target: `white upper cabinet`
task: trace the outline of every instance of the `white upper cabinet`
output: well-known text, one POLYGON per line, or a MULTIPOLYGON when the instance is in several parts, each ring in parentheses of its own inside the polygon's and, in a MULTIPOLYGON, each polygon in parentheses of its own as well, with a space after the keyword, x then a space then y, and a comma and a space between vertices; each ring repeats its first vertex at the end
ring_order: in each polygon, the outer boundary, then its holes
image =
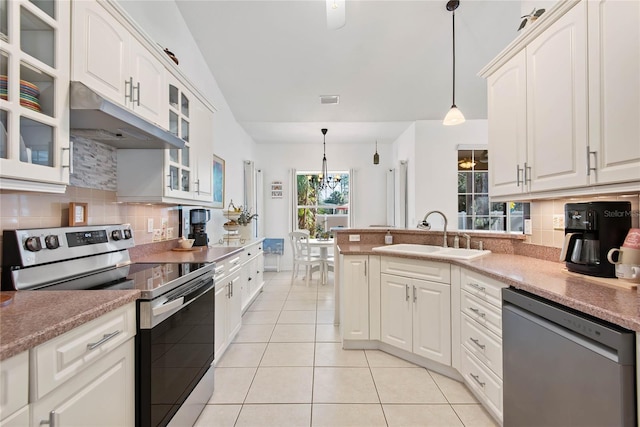
POLYGON ((144 47, 124 25, 96 1, 74 1, 72 9, 72 50, 73 54, 71 80, 80 81, 111 100, 131 109, 141 116, 167 129, 165 112, 166 93, 163 89, 164 85, 165 68, 149 50, 144 47))
POLYGON ((526 59, 525 52, 521 51, 512 58, 502 67, 487 79, 488 91, 488 130, 491 160, 489 164, 490 171, 489 175, 491 191, 491 196, 498 196, 516 194, 525 191, 526 187, 524 172, 527 160, 526 155, 526 59))
POLYGON ((490 194, 498 200, 506 200, 510 197, 529 198, 622 191, 637 188, 640 177, 640 64, 640 3, 633 1, 561 1, 541 17, 529 31, 521 35, 480 72, 488 80, 489 143, 492 156, 490 167, 490 194))
POLYGON ((34 2, 23 0, 12 0, 7 2, 3 1, 1 13, 3 23, 0 27, 0 119, 0 189, 63 193, 68 183, 72 160, 69 142, 69 112, 68 108, 69 76, 69 1, 34 2))
POLYGON ((587 183, 587 167, 586 163, 587 149, 587 88, 586 1, 574 7, 536 38, 526 47, 527 75, 527 163, 525 175, 530 184, 531 191, 540 191, 581 186, 587 183))
POLYGON ((611 1, 599 0, 588 2, 589 52, 589 137, 591 154, 589 166, 596 169, 591 172, 591 183, 602 184, 621 182, 640 179, 640 1, 611 1))

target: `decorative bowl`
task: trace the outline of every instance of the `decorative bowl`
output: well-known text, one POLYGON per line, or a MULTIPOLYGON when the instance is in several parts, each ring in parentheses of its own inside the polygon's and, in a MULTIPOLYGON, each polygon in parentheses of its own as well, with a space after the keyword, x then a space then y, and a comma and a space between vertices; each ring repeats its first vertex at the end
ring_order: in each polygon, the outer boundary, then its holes
POLYGON ((192 247, 194 243, 195 239, 183 239, 178 242, 181 249, 188 249, 192 247))

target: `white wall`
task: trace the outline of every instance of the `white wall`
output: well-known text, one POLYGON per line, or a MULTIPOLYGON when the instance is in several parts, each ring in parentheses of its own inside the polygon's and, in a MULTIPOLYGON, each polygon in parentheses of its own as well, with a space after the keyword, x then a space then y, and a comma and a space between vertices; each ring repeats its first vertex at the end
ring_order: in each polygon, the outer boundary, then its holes
MULTIPOLYGON (((394 149, 398 160, 409 159, 408 211, 408 228, 413 228, 429 210, 441 210, 448 218, 448 229, 457 229, 457 146, 461 144, 468 145, 488 144, 487 120, 468 120, 463 124, 456 126, 444 126, 441 121, 418 121, 394 142, 394 149)), ((434 229, 443 229, 443 222, 438 215, 434 215, 428 218, 434 229)))
MULTIPOLYGON (((415 194, 415 170, 416 166, 415 157, 415 150, 416 126, 414 122, 407 130, 400 135, 393 145, 393 151, 396 161, 393 167, 398 168, 400 161, 407 161, 407 227, 411 227, 412 224, 415 224, 415 197, 410 197, 409 195, 415 194)), ((396 212, 398 211, 396 206, 396 212)))
MULTIPOLYGON (((291 200, 290 173, 293 168, 299 171, 319 171, 322 165, 322 136, 318 128, 318 143, 282 144, 256 144, 256 167, 262 170, 264 183, 265 205, 263 221, 266 237, 275 238, 285 238, 285 254, 282 260, 282 267, 286 269, 291 267, 291 249, 288 242, 291 200), (284 186, 284 197, 280 199, 271 199, 270 188, 272 181, 282 181, 284 186)), ((391 144, 379 144, 380 165, 373 165, 374 144, 353 144, 335 145, 327 141, 326 154, 329 171, 347 171, 355 168, 356 174, 353 178, 355 189, 354 193, 355 201, 353 207, 355 214, 355 224, 351 224, 352 227, 367 227, 373 224, 386 224, 386 171, 395 164, 391 144)), ((330 128, 326 139, 330 139, 330 128)))
MULTIPOLYGON (((160 1, 119 0, 118 3, 149 36, 161 46, 173 52, 179 60, 179 68, 199 90, 201 94, 218 110, 214 113, 213 136, 214 153, 225 160, 226 171, 225 204, 231 199, 236 203, 241 204, 244 197, 243 160, 254 160, 254 141, 237 122, 192 36, 174 0, 160 1)), ((214 210, 212 215, 214 223, 212 241, 216 241, 221 238, 223 233, 222 224, 226 221, 222 215, 222 210, 214 210)))

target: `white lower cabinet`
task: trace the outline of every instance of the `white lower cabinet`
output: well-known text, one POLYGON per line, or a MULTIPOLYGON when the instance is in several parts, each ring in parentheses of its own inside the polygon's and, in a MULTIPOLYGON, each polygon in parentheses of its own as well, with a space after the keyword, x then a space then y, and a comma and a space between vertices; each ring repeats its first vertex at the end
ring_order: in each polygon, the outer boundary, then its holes
POLYGON ((214 354, 214 360, 218 362, 239 330, 242 324, 241 313, 241 259, 240 255, 235 255, 216 264, 215 271, 215 309, 214 354))
POLYGON ((28 406, 29 398, 28 394, 29 374, 29 359, 28 350, 0 362, 0 426, 9 426, 20 425, 20 422, 24 421, 26 415, 26 422, 21 425, 28 424, 28 406))
POLYGON ((446 365, 451 365, 451 312, 450 265, 446 263, 389 257, 381 257, 380 289, 380 319, 381 341, 412 353, 446 365))
POLYGON ((341 299, 340 310, 340 323, 343 340, 375 340, 380 338, 380 257, 364 255, 341 256, 340 278, 339 282, 341 299))
POLYGON ((242 264, 242 272, 241 311, 244 312, 262 289, 264 285, 264 277, 263 273, 264 267, 264 257, 262 245, 262 239, 245 247, 242 255, 243 259, 242 264))
POLYGON ((64 384, 31 405, 32 414, 31 418, 33 426, 47 425, 60 427, 65 426, 133 426, 135 409, 134 378, 134 358, 135 346, 133 340, 118 347, 64 384))
POLYGON ((460 335, 461 369, 465 382, 493 416, 502 421, 502 310, 501 289, 508 286, 498 281, 466 269, 461 269, 460 280, 460 335))
POLYGON ((450 285, 441 283, 381 273, 381 341, 399 348, 447 365, 451 364, 451 333, 450 310, 450 285))
POLYGON ((468 350, 463 349, 461 363, 462 375, 467 385, 479 399, 486 409, 501 421, 503 412, 503 397, 502 380, 483 364, 476 359, 468 350))
POLYGON ((63 426, 133 426, 135 422, 135 354, 136 314, 135 303, 130 303, 40 345, 30 350, 29 374, 30 422, 33 426, 48 425, 63 426))

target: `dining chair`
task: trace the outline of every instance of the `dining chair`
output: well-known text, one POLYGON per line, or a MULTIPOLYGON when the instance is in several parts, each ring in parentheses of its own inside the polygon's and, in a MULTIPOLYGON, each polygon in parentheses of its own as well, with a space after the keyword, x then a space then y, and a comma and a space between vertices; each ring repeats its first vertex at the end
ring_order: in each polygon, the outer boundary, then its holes
POLYGON ((310 234, 308 230, 297 230, 289 233, 290 240, 293 251, 293 266, 291 282, 293 284, 295 278, 298 274, 300 266, 305 266, 305 283, 308 288, 310 279, 314 271, 320 271, 323 267, 323 262, 321 258, 312 254, 309 244, 309 238, 310 234))

